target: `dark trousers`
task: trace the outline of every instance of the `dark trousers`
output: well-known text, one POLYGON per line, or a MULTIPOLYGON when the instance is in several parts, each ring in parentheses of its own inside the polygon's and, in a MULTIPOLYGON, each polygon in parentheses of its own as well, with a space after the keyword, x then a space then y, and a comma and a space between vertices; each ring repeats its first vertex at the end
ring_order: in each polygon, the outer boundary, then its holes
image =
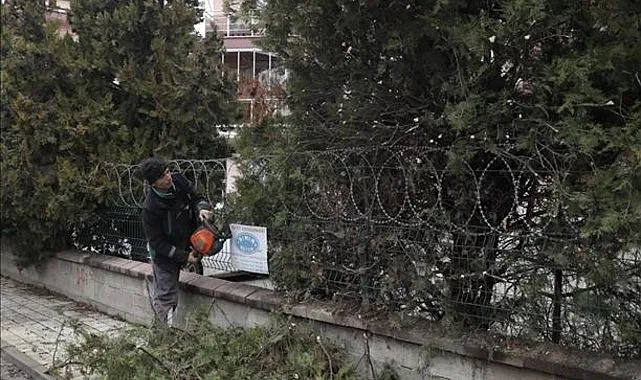
POLYGON ((180 266, 177 265, 172 268, 161 267, 156 263, 152 261, 153 277, 152 291, 153 289, 152 302, 155 316, 154 323, 159 323, 171 325, 175 319, 175 313, 178 302, 178 283, 180 271, 180 266))

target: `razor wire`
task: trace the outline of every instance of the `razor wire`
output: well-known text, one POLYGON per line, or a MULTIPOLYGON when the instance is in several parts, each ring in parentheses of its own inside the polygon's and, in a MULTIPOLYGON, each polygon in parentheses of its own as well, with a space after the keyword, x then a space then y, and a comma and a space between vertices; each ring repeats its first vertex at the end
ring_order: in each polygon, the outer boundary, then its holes
POLYGON ((558 170, 549 161, 535 157, 525 159, 510 157, 503 154, 489 155, 479 168, 473 168, 466 163, 454 168, 446 166, 447 154, 446 150, 414 147, 400 148, 376 147, 327 151, 299 152, 290 155, 286 161, 280 160, 277 167, 267 167, 270 163, 263 158, 249 164, 256 167, 265 166, 262 170, 281 172, 283 167, 297 167, 307 178, 307 182, 301 184, 300 195, 302 202, 294 206, 285 204, 289 211, 296 216, 323 221, 338 220, 345 222, 365 222, 377 225, 411 227, 439 228, 485 234, 490 233, 508 233, 513 230, 508 224, 521 222, 526 225, 521 231, 526 234, 541 234, 552 221, 561 218, 571 231, 578 233, 577 227, 560 202, 563 195, 558 170), (544 206, 547 212, 540 218, 527 218, 523 213, 528 203, 523 198, 525 178, 536 182, 547 191, 548 203, 544 206), (465 210, 467 216, 459 220, 443 220, 453 206, 446 204, 452 200, 448 194, 455 185, 460 186, 464 181, 475 197, 465 210), (496 179, 498 173, 502 177, 502 181, 509 189, 501 189, 502 195, 509 195, 510 208, 501 215, 495 215, 491 205, 493 183, 488 178, 496 179))
MULTIPOLYGON (((207 200, 210 204, 215 205, 224 201, 225 191, 225 182, 228 175, 227 159, 192 160, 181 159, 168 161, 169 171, 182 173, 191 181, 194 186, 207 200)), ((140 165, 133 164, 103 163, 100 168, 100 172, 113 184, 115 191, 111 193, 110 202, 115 205, 126 207, 142 207, 148 188, 140 173, 140 165)))

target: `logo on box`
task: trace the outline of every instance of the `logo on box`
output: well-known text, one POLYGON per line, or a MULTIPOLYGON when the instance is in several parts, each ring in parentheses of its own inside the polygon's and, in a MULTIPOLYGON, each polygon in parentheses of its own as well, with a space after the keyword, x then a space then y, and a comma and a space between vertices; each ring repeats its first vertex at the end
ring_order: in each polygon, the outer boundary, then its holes
POLYGON ((249 255, 253 254, 259 251, 260 247, 260 243, 258 238, 254 234, 243 232, 234 236, 234 242, 240 253, 244 254, 249 255))

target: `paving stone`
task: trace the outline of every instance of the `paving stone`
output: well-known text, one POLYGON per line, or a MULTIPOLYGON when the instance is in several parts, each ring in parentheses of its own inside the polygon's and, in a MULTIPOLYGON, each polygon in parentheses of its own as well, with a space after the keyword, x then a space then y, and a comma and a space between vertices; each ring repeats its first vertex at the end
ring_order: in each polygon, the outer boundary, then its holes
MULTIPOLYGON (((14 347, 36 362, 48 366, 52 365, 54 352, 56 352, 56 360, 61 360, 68 344, 78 342, 79 337, 75 335, 72 323, 77 321, 95 333, 102 333, 114 336, 130 324, 89 309, 84 305, 79 304, 62 296, 46 293, 40 289, 14 281, 5 277, 0 277, 1 293, 0 311, 1 333, 3 342, 14 347)), ((84 378, 76 371, 71 371, 71 378, 84 378)))
POLYGON ((24 339, 10 331, 6 330, 6 332, 3 328, 2 333, 2 340, 6 342, 11 345, 15 346, 22 343, 26 343, 24 339))

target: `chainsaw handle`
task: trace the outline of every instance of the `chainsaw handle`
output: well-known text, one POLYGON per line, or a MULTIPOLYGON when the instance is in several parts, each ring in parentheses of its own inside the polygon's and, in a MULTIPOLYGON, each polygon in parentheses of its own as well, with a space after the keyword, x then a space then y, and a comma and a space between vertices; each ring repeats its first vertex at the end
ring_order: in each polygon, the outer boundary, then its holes
POLYGON ((204 226, 214 232, 217 238, 217 240, 225 240, 229 239, 233 236, 232 235, 228 228, 226 229, 223 228, 222 230, 218 229, 213 223, 213 222, 208 219, 202 219, 201 221, 204 226))
POLYGON ((211 220, 204 218, 206 219, 202 219, 201 221, 205 227, 206 227, 217 234, 218 234, 218 229, 209 221, 211 220))

